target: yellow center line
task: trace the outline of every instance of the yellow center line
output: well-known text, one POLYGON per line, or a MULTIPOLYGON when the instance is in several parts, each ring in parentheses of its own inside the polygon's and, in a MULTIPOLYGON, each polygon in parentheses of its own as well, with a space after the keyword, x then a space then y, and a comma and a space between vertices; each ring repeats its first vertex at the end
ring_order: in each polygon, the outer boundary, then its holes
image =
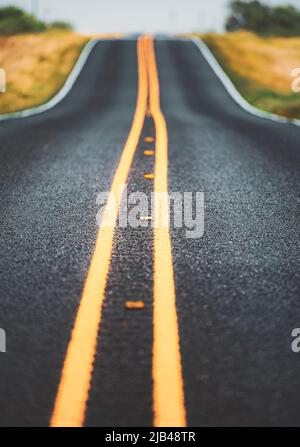
MULTIPOLYGON (((126 183, 132 162, 140 137, 147 112, 153 117, 156 133, 155 174, 145 174, 146 178, 154 178, 154 193, 164 193, 168 192, 168 143, 166 122, 160 109, 159 84, 152 37, 139 39, 138 44, 139 89, 136 110, 131 130, 126 143, 112 184, 110 193, 103 217, 103 222, 110 221, 110 226, 102 224, 99 230, 94 251, 86 278, 80 303, 62 371, 50 425, 54 426, 82 426, 84 423, 100 324, 106 284, 113 247, 113 240, 117 217, 112 220, 110 212, 115 197, 119 209, 122 196, 122 189, 126 183), (148 90, 150 103, 149 110, 147 106, 148 90)), ((152 372, 154 384, 153 395, 154 426, 185 426, 186 422, 177 315, 171 242, 168 226, 162 225, 169 216, 169 205, 167 200, 155 200, 154 221, 154 282, 153 363, 152 372)), ((127 302, 128 308, 142 308, 141 303, 127 302)))
MULTIPOLYGON (((102 224, 97 235, 96 243, 85 282, 82 295, 63 366, 53 412, 50 423, 51 427, 78 427, 84 424, 87 403, 93 369, 93 365, 97 344, 97 338, 101 321, 102 307, 105 295, 105 290, 110 264, 113 246, 113 239, 117 216, 116 216, 112 225, 108 226, 102 224)), ((110 212, 113 199, 117 197, 117 207, 120 207, 121 198, 120 190, 126 183, 131 165, 142 130, 147 110, 148 82, 144 48, 142 39, 139 39, 137 47, 139 79, 138 96, 135 114, 131 130, 123 150, 119 164, 114 176, 108 201, 104 212, 103 221, 111 220, 110 212)))
POLYGON ((153 362, 152 371, 154 387, 153 394, 154 426, 159 427, 186 426, 186 420, 181 362, 175 292, 172 251, 169 229, 169 223, 165 225, 169 220, 169 206, 166 194, 168 190, 168 139, 166 122, 160 108, 160 96, 158 75, 154 50, 153 39, 149 37, 146 41, 147 66, 149 79, 149 88, 150 112, 154 121, 156 134, 154 193, 163 193, 164 200, 155 200, 154 211, 154 281, 153 352, 153 362))

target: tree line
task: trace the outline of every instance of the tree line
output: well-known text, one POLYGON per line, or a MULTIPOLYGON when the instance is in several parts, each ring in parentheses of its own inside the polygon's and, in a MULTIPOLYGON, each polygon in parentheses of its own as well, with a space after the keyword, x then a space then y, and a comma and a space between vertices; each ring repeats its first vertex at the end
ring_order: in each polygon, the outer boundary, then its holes
POLYGON ((47 23, 40 20, 33 15, 27 13, 21 9, 13 6, 6 7, 0 8, 0 35, 9 35, 25 33, 33 33, 45 31, 48 29, 72 29, 72 27, 69 23, 63 22, 57 22, 47 23))
POLYGON ((245 29, 256 33, 263 36, 286 36, 284 37, 300 36, 300 10, 290 5, 274 6, 267 5, 257 0, 246 1, 244 0, 232 0, 230 4, 230 15, 227 20, 226 25, 226 31, 233 31, 239 29, 245 29))

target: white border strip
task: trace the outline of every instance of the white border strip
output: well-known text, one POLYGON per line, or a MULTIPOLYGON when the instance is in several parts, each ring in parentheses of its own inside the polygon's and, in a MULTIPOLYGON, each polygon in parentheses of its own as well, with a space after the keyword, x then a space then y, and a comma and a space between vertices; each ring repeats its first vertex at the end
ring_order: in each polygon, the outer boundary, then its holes
POLYGON ((9 120, 30 117, 42 113, 51 109, 54 107, 64 99, 70 91, 74 85, 86 62, 91 52, 95 46, 101 39, 95 39, 87 42, 87 43, 84 47, 71 72, 67 78, 63 86, 56 95, 47 102, 46 103, 36 107, 26 109, 22 111, 18 112, 9 113, 0 115, 0 122, 9 120))
POLYGON ((293 124, 300 127, 300 120, 296 119, 289 119, 273 113, 264 111, 257 108, 246 101, 241 95, 233 83, 223 69, 211 51, 202 39, 193 38, 191 39, 200 51, 216 75, 220 80, 229 94, 239 106, 249 113, 257 117, 270 120, 278 123, 285 124, 293 124))

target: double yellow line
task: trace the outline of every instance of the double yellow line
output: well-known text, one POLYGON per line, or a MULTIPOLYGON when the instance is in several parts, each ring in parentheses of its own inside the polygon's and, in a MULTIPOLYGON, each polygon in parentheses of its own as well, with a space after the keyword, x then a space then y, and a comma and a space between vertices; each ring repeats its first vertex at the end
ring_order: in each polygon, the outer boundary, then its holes
MULTIPOLYGON (((109 196, 104 212, 103 221, 110 220, 111 226, 101 225, 99 230, 94 251, 86 278, 80 303, 64 363, 53 412, 50 423, 51 427, 79 427, 84 425, 86 406, 88 400, 102 312, 102 307, 105 297, 105 290, 113 248, 113 241, 117 215, 112 223, 110 212, 115 198, 119 209, 122 197, 122 189, 126 183, 136 149, 140 139, 148 107, 154 121, 156 134, 154 188, 154 193, 168 192, 168 144, 166 123, 160 108, 159 83, 153 41, 152 37, 146 36, 139 39, 137 44, 138 66, 138 98, 133 123, 114 177, 109 196)), ((186 422, 177 317, 171 243, 168 227, 161 225, 169 214, 168 201, 155 201, 154 220, 154 301, 153 333, 154 337, 153 348, 153 396, 154 426, 185 426, 186 422)))

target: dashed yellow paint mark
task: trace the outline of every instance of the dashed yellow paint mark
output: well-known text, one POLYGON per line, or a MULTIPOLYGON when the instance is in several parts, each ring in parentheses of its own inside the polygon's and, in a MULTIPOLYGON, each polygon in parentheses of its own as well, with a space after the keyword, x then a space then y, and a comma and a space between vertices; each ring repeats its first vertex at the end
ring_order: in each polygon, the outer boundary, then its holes
POLYGON ((144 174, 144 178, 147 179, 154 179, 154 174, 152 173, 148 173, 150 174, 144 174))
POLYGON ((152 216, 141 216, 140 219, 142 221, 148 221, 152 220, 152 216))
POLYGON ((155 151, 153 150, 145 150, 144 153, 145 156, 153 156, 155 153, 155 151))
MULTIPOLYGON (((78 427, 84 424, 87 403, 88 399, 99 330, 105 293, 105 289, 109 270, 113 246, 113 239, 117 217, 116 215, 113 223, 108 226, 102 224, 99 230, 93 255, 90 263, 74 325, 63 366, 59 385, 50 424, 53 427, 78 427)), ((139 79, 137 104, 132 126, 125 145, 114 177, 106 207, 104 211, 103 221, 111 221, 111 215, 110 211, 116 200, 117 209, 120 207, 122 196, 122 189, 126 183, 132 162, 141 134, 147 109, 148 87, 148 81, 143 40, 139 39, 137 46, 139 79)))
POLYGON ((144 140, 146 143, 150 143, 154 142, 154 138, 150 136, 146 136, 144 139, 144 140))
POLYGON ((125 308, 129 310, 140 310, 145 308, 145 303, 142 301, 126 301, 125 304, 125 308))

